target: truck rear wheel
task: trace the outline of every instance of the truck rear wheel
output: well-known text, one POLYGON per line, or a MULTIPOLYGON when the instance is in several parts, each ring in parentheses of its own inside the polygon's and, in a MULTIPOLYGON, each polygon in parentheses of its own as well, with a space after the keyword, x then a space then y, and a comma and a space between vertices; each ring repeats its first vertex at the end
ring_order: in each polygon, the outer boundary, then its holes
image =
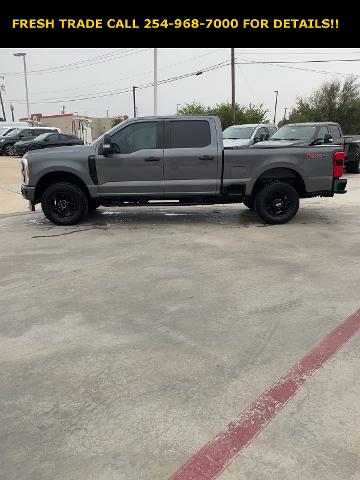
POLYGON ((243 204, 248 208, 252 210, 254 210, 255 206, 255 204, 254 206, 255 201, 254 197, 248 197, 243 199, 243 204))
POLYGON ((349 173, 359 173, 359 159, 356 159, 358 160, 347 162, 346 165, 346 171, 349 173))
POLYGON ((53 223, 59 225, 73 225, 81 221, 87 212, 88 206, 88 202, 86 194, 76 185, 66 182, 59 182, 49 186, 42 195, 41 204, 44 215, 53 223))
POLYGON ((289 184, 281 182, 275 182, 266 185, 258 192, 255 198, 255 210, 259 217, 267 223, 270 224, 283 224, 289 222, 296 214, 299 208, 299 197, 297 191, 289 184))

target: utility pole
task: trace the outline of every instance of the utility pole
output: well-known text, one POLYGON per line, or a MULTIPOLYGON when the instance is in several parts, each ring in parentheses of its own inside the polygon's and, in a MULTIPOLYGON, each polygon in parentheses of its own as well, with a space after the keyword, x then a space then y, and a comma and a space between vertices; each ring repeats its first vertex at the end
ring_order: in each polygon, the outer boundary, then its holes
POLYGON ((14 53, 13 55, 17 57, 22 57, 23 59, 24 74, 25 80, 26 99, 27 107, 27 119, 30 120, 30 116, 29 97, 28 90, 27 75, 26 62, 26 58, 25 60, 26 53, 18 52, 20 53, 14 53))
POLYGON ((232 101, 232 122, 233 126, 236 122, 235 101, 235 57, 234 48, 231 48, 231 81, 232 101))
POLYGON ((278 91, 274 91, 275 95, 275 100, 274 117, 273 122, 276 126, 276 114, 277 108, 278 98, 278 94, 279 92, 278 91))
POLYGON ((286 113, 288 109, 288 107, 285 107, 284 110, 284 115, 283 119, 285 122, 286 118, 286 113))
POLYGON ((137 115, 136 109, 137 111, 136 106, 136 88, 139 88, 135 86, 131 87, 133 88, 133 114, 135 119, 137 115))
POLYGON ((65 105, 63 105, 62 108, 62 112, 61 112, 64 116, 65 112, 65 105))
MULTIPOLYGON (((0 99, 2 110, 3 116, 3 120, 6 121, 6 115, 4 107, 2 95, 2 91, 5 91, 5 87, 3 83, 0 87, 0 99)), ((2 80, 4 80, 4 78, 5 77, 1 76, 2 80)))
POLYGON ((177 116, 179 113, 179 106, 181 106, 181 105, 179 102, 177 105, 177 116))
POLYGON ((107 108, 106 113, 108 119, 109 117, 109 111, 107 108))
POLYGON ((154 48, 154 116, 158 115, 157 114, 157 48, 154 48))
POLYGON ((14 108, 13 104, 10 104, 10 108, 12 117, 12 122, 14 122, 14 108))

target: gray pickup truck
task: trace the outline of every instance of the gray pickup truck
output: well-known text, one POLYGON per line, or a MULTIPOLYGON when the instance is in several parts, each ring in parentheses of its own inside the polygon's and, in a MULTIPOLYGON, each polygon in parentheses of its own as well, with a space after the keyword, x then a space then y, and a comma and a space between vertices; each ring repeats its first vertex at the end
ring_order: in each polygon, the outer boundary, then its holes
POLYGON ((173 116, 135 118, 119 124, 89 146, 68 146, 25 153, 21 161, 23 179, 22 194, 29 202, 29 208, 33 210, 39 202, 45 215, 51 222, 60 225, 70 225, 78 223, 87 213, 101 205, 112 206, 148 205, 153 203, 171 205, 244 203, 249 208, 254 209, 262 220, 270 224, 283 224, 292 219, 298 211, 299 199, 318 196, 331 197, 336 193, 346 193, 346 179, 342 179, 344 155, 341 147, 335 145, 299 146, 272 148, 256 146, 242 149, 224 149, 220 119, 214 116, 173 116))

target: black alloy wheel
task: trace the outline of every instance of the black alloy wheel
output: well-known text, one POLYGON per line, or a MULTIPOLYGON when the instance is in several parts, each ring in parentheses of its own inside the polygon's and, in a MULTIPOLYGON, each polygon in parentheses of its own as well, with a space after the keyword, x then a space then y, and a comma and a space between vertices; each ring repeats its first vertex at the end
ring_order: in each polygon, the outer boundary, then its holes
POLYGON ((269 224, 283 224, 289 222, 296 214, 299 208, 299 197, 297 191, 290 184, 279 182, 274 182, 263 187, 256 196, 255 201, 255 209, 260 218, 269 224))
POLYGON ((76 224, 84 217, 87 212, 88 206, 87 195, 78 186, 65 182, 59 182, 48 187, 43 194, 41 203, 43 212, 48 219, 53 223, 59 225, 72 225, 76 224))

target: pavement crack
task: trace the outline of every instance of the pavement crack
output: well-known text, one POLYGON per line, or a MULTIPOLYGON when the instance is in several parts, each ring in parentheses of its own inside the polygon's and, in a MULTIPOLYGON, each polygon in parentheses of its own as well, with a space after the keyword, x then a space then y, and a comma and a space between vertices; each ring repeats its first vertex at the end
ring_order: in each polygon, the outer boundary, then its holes
POLYGON ((46 238, 63 236, 68 235, 75 233, 82 232, 86 231, 99 229, 103 230, 107 230, 107 228, 105 227, 101 228, 97 227, 89 227, 91 228, 78 229, 61 233, 57 234, 45 235, 37 235, 30 237, 30 239, 41 238, 46 238))

